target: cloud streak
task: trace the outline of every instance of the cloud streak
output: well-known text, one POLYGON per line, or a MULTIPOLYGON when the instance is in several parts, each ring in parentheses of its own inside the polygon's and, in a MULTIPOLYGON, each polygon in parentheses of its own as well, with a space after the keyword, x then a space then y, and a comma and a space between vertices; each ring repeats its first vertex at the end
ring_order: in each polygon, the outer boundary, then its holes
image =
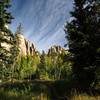
POLYGON ((64 23, 70 19, 70 15, 69 13, 72 9, 72 0, 13 0, 12 4, 13 4, 12 8, 11 10, 14 16, 15 16, 15 20, 13 22, 10 27, 13 32, 15 32, 16 28, 20 22, 22 23, 24 28, 23 31, 24 36, 31 41, 35 43, 38 50, 46 50, 52 45, 62 45, 62 47, 65 43, 65 34, 63 30, 63 27, 64 23))

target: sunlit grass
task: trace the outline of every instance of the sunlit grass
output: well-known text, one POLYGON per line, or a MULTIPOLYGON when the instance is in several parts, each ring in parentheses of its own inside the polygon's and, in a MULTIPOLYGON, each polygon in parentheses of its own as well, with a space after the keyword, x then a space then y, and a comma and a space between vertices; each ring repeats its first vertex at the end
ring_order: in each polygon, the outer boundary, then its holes
POLYGON ((71 98, 71 100, 100 100, 100 96, 91 96, 84 94, 74 94, 71 98))

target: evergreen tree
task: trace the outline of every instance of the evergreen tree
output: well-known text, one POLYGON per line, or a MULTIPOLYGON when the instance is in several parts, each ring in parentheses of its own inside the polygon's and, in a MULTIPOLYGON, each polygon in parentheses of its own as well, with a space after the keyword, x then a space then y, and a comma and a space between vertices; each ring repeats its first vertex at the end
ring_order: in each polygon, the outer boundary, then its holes
POLYGON ((47 78, 47 70, 46 66, 47 68, 46 63, 46 55, 44 51, 42 51, 42 53, 40 57, 40 63, 38 67, 36 72, 38 73, 38 78, 43 79, 47 78))
POLYGON ((23 28, 21 22, 17 28, 16 34, 22 34, 22 30, 23 28))
POLYGON ((8 8, 10 7, 10 0, 0 0, 0 67, 1 65, 0 71, 0 75, 1 73, 0 78, 4 78, 5 74, 6 76, 10 76, 8 75, 9 73, 10 67, 9 67, 12 63, 11 58, 10 60, 11 55, 10 48, 13 44, 14 37, 11 31, 6 27, 5 28, 6 25, 11 23, 11 19, 14 18, 10 15, 12 14, 8 12, 8 8))
POLYGON ((11 54, 10 58, 12 63, 11 64, 11 68, 10 66, 11 70, 10 69, 11 73, 11 79, 14 80, 12 79, 16 77, 16 69, 17 71, 16 62, 18 65, 18 61, 17 63, 18 59, 20 50, 19 52, 19 46, 15 35, 14 37, 12 47, 10 49, 11 54))
POLYGON ((4 31, 5 27, 5 25, 10 24, 12 19, 13 19, 12 14, 11 16, 11 12, 10 14, 7 9, 11 6, 10 4, 10 0, 0 0, 0 31, 4 30, 2 31, 4 31))
POLYGON ((65 28, 66 36, 68 40, 69 50, 72 54, 73 60, 73 74, 75 78, 79 83, 82 87, 89 87, 91 83, 95 80, 95 71, 98 65, 99 67, 100 65, 100 52, 97 53, 100 47, 100 29, 100 1, 98 0, 74 0, 74 11, 72 12, 71 13, 73 20, 65 26, 65 28))

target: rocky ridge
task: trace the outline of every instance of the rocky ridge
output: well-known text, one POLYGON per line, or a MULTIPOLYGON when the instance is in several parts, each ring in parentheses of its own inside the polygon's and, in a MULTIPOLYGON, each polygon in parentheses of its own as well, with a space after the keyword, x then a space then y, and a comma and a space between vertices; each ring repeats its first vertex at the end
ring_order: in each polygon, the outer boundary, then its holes
MULTIPOLYGON (((36 49, 33 43, 32 43, 24 37, 25 36, 20 33, 16 33, 15 35, 17 43, 19 47, 20 55, 25 56, 30 55, 28 56, 32 55, 31 56, 37 55, 38 57, 40 54, 36 49)), ((56 55, 60 54, 64 51, 66 50, 60 46, 55 45, 53 46, 49 49, 47 53, 48 55, 52 55, 54 52, 56 55)), ((2 45, 0 46, 7 48, 5 49, 10 50, 11 46, 11 45, 5 42, 4 42, 0 44, 2 45)), ((10 41, 12 39, 9 37, 6 38, 10 41)), ((4 32, 2 32, 0 33, 4 34, 4 32)))
POLYGON ((60 46, 55 45, 51 47, 48 51, 48 55, 56 54, 56 55, 60 54, 66 50, 60 46))
POLYGON ((30 40, 25 39, 25 37, 21 34, 17 33, 16 35, 18 44, 19 46, 20 54, 23 56, 32 55, 30 56, 38 55, 39 54, 34 45, 34 44, 29 41, 30 40))

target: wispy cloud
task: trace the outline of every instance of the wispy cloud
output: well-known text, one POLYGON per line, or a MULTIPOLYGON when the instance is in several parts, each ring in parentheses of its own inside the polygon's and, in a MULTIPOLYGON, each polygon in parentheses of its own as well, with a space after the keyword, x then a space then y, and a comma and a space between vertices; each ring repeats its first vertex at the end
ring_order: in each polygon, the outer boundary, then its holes
POLYGON ((72 0, 13 0, 13 6, 11 10, 13 14, 15 17, 15 19, 10 27, 14 33, 15 29, 16 31, 16 26, 21 22, 23 25, 24 29, 23 33, 25 37, 35 43, 37 48, 40 50, 45 49, 43 50, 47 50, 51 45, 64 45, 65 41, 65 35, 63 30, 63 26, 66 21, 69 20, 70 16, 69 12, 72 10, 72 0))

